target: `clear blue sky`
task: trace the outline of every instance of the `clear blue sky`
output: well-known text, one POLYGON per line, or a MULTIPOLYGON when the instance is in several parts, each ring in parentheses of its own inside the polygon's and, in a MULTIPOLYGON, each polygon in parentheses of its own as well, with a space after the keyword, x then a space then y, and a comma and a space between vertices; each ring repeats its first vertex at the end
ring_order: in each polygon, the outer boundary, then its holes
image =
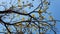
MULTIPOLYGON (((52 14, 56 20, 60 20, 60 0, 51 0, 51 4, 49 8, 49 10, 50 12, 51 10, 52 14)), ((57 26, 56 24, 57 30, 57 34, 60 34, 60 22, 57 22, 57 26)))

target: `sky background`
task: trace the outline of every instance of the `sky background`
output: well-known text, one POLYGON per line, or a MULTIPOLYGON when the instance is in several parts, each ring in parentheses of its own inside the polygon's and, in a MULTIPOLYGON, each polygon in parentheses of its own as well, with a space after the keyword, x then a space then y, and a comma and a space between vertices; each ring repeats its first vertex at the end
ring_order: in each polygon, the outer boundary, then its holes
MULTIPOLYGON (((52 12, 52 14, 56 20, 60 20, 60 0, 51 0, 51 5, 50 5, 48 10, 52 12)), ((57 30, 57 34, 60 34, 60 22, 55 23, 58 24, 56 26, 57 30)))
MULTIPOLYGON (((57 20, 60 20, 60 0, 50 0, 51 2, 51 3, 48 10, 46 11, 51 11, 52 12, 52 16, 57 20)), ((57 34, 60 34, 60 22, 55 23, 58 24, 56 26, 57 30, 57 34)), ((1 10, 4 8, 0 9, 1 10)), ((1 31, 1 27, 0 29, 1 31)), ((9 4, 9 6, 10 6, 10 5, 9 4)), ((0 8, 1 8, 1 7, 0 6, 0 8)))

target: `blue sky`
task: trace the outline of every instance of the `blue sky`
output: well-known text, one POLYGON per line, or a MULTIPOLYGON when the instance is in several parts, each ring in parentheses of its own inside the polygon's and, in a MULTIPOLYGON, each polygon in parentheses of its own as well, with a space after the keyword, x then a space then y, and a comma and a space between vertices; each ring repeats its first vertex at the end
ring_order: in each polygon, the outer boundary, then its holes
MULTIPOLYGON (((51 0, 51 4, 48 10, 49 11, 53 12, 52 13, 52 14, 56 20, 60 20, 60 0, 51 0)), ((57 27, 57 34, 60 34, 60 22, 57 22, 56 29, 57 27)))
POLYGON ((60 14, 59 16, 60 12, 60 0, 51 0, 51 4, 49 8, 49 9, 52 13, 55 18, 56 19, 60 19, 60 14))

